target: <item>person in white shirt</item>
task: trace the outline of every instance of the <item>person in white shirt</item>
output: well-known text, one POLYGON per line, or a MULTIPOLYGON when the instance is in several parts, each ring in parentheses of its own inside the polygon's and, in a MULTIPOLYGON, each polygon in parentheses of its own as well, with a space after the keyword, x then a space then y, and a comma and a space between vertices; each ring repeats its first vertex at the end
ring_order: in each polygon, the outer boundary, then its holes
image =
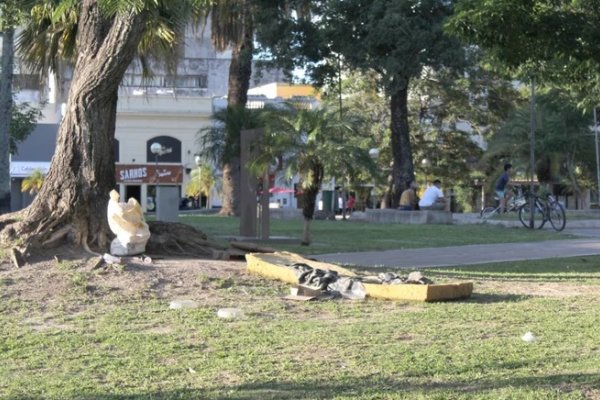
POLYGON ((419 202, 419 208, 422 210, 446 210, 446 200, 442 191, 440 188, 441 186, 441 181, 436 179, 433 183, 433 185, 429 186, 424 192, 419 202))

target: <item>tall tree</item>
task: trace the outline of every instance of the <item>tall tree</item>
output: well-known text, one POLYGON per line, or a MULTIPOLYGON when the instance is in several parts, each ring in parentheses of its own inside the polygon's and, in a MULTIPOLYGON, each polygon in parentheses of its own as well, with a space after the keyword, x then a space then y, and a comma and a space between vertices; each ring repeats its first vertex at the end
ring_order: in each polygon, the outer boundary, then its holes
POLYGON ((412 1, 408 0, 377 0, 373 1, 353 0, 340 2, 332 0, 326 2, 320 24, 332 55, 339 55, 345 63, 352 67, 367 71, 372 70, 377 72, 380 84, 385 90, 389 98, 391 122, 390 129, 393 166, 392 170, 393 182, 392 205, 396 206, 407 181, 414 179, 414 168, 409 126, 408 98, 411 81, 420 77, 424 67, 440 69, 463 65, 463 52, 457 41, 444 34, 442 26, 453 11, 452 2, 437 0, 412 1))
POLYGON ((535 76, 536 82, 571 86, 570 89, 579 92, 581 105, 597 107, 600 100, 600 39, 596 23, 600 18, 600 8, 595 0, 556 1, 552 0, 530 0, 526 1, 514 0, 498 1, 458 0, 456 7, 456 12, 448 21, 446 30, 470 45, 476 45, 485 50, 494 62, 528 80, 535 76))
MULTIPOLYGON (((581 62, 589 60, 600 61, 597 23, 600 13, 597 1, 591 0, 558 1, 552 0, 529 0, 525 1, 513 0, 498 1, 458 0, 456 7, 456 13, 449 21, 446 28, 466 41, 479 45, 488 51, 498 60, 510 67, 514 68, 533 63, 540 67, 553 63, 565 65, 571 59, 581 62)), ((540 70, 535 73, 545 72, 540 70)))
POLYGON ((0 85, 0 214, 10 211, 10 157, 9 153, 10 145, 10 124, 12 119, 13 109, 13 92, 12 88, 13 78, 14 52, 14 40, 15 30, 22 18, 23 12, 30 6, 29 1, 5 0, 0 3, 0 33, 2 37, 2 45, 0 85))
MULTIPOLYGON (((457 2, 456 14, 448 21, 447 30, 469 44, 478 46, 484 49, 496 63, 516 74, 520 78, 548 85, 568 85, 574 92, 578 89, 583 98, 580 103, 593 107, 597 106, 600 99, 600 42, 598 38, 597 22, 600 15, 600 8, 595 0, 556 1, 552 0, 532 0, 524 1, 510 0, 495 2, 491 1, 461 0, 457 2)), ((535 130, 531 129, 530 170, 535 168, 534 163, 535 130)), ((532 104, 536 100, 532 95, 532 104)))
POLYGON ((3 240, 9 240, 19 237, 24 242, 21 250, 26 252, 41 246, 54 244, 69 236, 77 244, 87 247, 91 243, 102 249, 106 247, 110 232, 105 216, 108 194, 115 187, 113 141, 114 137, 118 88, 124 74, 135 54, 145 33, 155 27, 169 28, 174 34, 184 28, 193 7, 202 7, 205 1, 127 1, 82 0, 60 2, 58 8, 64 11, 64 7, 76 7, 78 17, 75 41, 77 48, 73 77, 68 97, 66 113, 59 128, 56 151, 52 159, 49 171, 40 192, 30 207, 17 214, 12 214, 3 219, 3 240))
POLYGON ((12 90, 14 30, 14 26, 8 26, 3 29, 2 40, 3 38, 2 55, 2 70, 0 78, 0 214, 10 211, 10 174, 9 131, 12 112, 12 90))
MULTIPOLYGON (((232 56, 229 70, 227 104, 228 110, 238 116, 242 114, 238 109, 246 106, 251 77, 255 38, 264 38, 274 33, 273 29, 277 26, 277 20, 270 16, 283 13, 287 16, 292 15, 303 15, 310 0, 225 0, 217 2, 211 9, 211 35, 214 47, 220 51, 231 50, 232 56)), ((220 214, 225 215, 239 215, 240 175, 240 131, 235 131, 226 138, 226 148, 232 150, 222 153, 223 157, 220 161, 223 171, 223 199, 220 214)), ((241 124, 240 129, 249 128, 241 124)))
MULTIPOLYGON (((538 97, 536 114, 537 126, 535 147, 536 151, 536 174, 540 182, 545 183, 563 184, 567 186, 581 199, 584 188, 592 185, 595 168, 590 168, 594 163, 593 137, 590 135, 589 128, 591 117, 577 108, 577 102, 566 89, 552 89, 541 93, 538 97)), ((528 139, 530 119, 530 108, 525 106, 518 109, 509 117, 504 125, 491 137, 486 157, 493 159, 508 157, 514 162, 516 167, 526 166, 529 155, 528 139)))
POLYGON ((17 154, 17 145, 29 136, 37 126, 37 121, 42 117, 42 112, 39 106, 33 106, 26 102, 21 103, 14 103, 12 109, 12 113, 10 121, 10 129, 9 146, 10 154, 17 154))
MULTIPOLYGON (((253 12, 254 6, 251 0, 224 0, 216 3, 211 10, 211 35, 213 44, 218 51, 231 50, 231 60, 229 70, 227 104, 227 109, 234 114, 239 114, 238 109, 246 107, 248 90, 252 73, 253 35, 253 12)), ((219 160, 223 171, 223 181, 222 188, 223 194, 221 215, 235 215, 239 214, 240 168, 240 153, 239 149, 240 131, 239 130, 226 137, 226 147, 232 150, 222 154, 223 158, 219 160)))
MULTIPOLYGON (((337 110, 340 115, 353 115, 360 124, 357 129, 358 134, 347 138, 353 144, 364 149, 374 149, 376 156, 373 161, 377 164, 378 173, 372 174, 367 170, 359 171, 358 175, 345 177, 337 174, 336 178, 345 178, 343 184, 349 185, 349 189, 357 193, 358 207, 370 203, 372 193, 382 200, 381 205, 389 204, 390 176, 391 149, 390 144, 390 119, 388 101, 385 94, 378 84, 378 75, 373 71, 366 73, 357 70, 353 71, 343 70, 340 77, 342 82, 334 81, 322 88, 322 102, 330 111, 337 110)), ((343 183, 336 180, 337 184, 343 183)))

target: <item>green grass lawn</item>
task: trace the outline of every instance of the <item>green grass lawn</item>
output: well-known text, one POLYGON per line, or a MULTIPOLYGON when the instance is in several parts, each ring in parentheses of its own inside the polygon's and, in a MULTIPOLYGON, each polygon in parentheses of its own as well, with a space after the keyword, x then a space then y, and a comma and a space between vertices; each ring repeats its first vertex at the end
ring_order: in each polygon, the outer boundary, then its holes
POLYGON ((74 287, 41 304, 20 300, 18 296, 5 296, 11 281, 0 280, 0 399, 36 399, 460 399, 596 399, 600 394, 600 295, 600 257, 579 258, 460 267, 425 272, 436 280, 474 279, 476 291, 469 300, 440 303, 418 303, 369 300, 355 302, 343 300, 297 303, 279 298, 289 290, 287 285, 252 277, 219 282, 207 275, 198 276, 200 298, 207 296, 197 309, 169 310, 168 301, 149 292, 108 292, 103 296, 74 287), (228 322, 216 316, 218 307, 241 307, 246 317, 228 322), (538 289, 546 284, 556 289, 565 286, 565 296, 546 295, 538 289), (529 330, 539 339, 529 344, 520 337, 529 330), (514 292, 517 287, 527 290, 528 284, 533 293, 514 292))
MULTIPOLYGON (((566 239, 571 237, 549 230, 531 231, 520 226, 512 228, 481 224, 459 225, 446 225, 374 224, 363 222, 317 220, 312 222, 311 227, 312 245, 303 247, 299 243, 302 236, 303 222, 299 220, 271 220, 271 237, 296 238, 295 242, 290 243, 264 242, 264 244, 277 249, 290 251, 302 254, 318 254, 340 252, 383 250, 409 248, 454 246, 458 245, 566 239)), ((181 222, 194 226, 213 238, 224 242, 226 237, 233 237, 239 235, 239 218, 201 215, 189 215, 180 217, 181 222)), ((259 239, 255 243, 262 243, 259 239)))
MULTIPOLYGON (((244 262, 190 264, 185 276, 161 265, 88 271, 75 261, 61 261, 43 271, 30 266, 15 271, 9 264, 0 264, 0 399, 15 400, 35 399, 130 400, 155 399, 545 399, 600 399, 600 257, 571 258, 503 263, 424 270, 425 275, 439 282, 466 280, 474 281, 474 294, 467 300, 433 303, 372 300, 295 302, 280 298, 289 292, 289 285, 244 274, 244 262), (238 307, 246 317, 228 321, 217 317, 218 308, 238 307), (170 310, 169 302, 181 298, 196 300, 198 308, 170 310), (538 339, 530 344, 520 338, 530 330, 538 339)), ((314 246, 304 247, 279 244, 279 248, 310 253, 524 241, 569 238, 553 232, 480 225, 448 226, 418 225, 383 225, 325 221, 313 222, 314 246)), ((183 219, 215 237, 237 235, 238 219, 189 215, 183 219)), ((272 221, 273 235, 300 237, 301 221, 272 221)))

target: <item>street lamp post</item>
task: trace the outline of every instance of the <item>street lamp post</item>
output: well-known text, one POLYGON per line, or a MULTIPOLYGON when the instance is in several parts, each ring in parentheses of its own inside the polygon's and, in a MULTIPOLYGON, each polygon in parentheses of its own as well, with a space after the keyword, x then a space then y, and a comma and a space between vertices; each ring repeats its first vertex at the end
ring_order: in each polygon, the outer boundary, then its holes
POLYGON ((163 154, 165 149, 164 149, 163 145, 157 142, 155 142, 151 144, 150 149, 153 154, 154 154, 155 158, 155 185, 159 184, 158 183, 158 157, 163 154))
POLYGON ((597 118, 597 111, 595 106, 593 110, 594 124, 595 145, 596 163, 597 182, 598 186, 598 202, 600 205, 600 160, 599 151, 598 144, 599 146, 598 130, 599 130, 597 118))
POLYGON ((156 218, 158 220, 173 222, 177 222, 178 215, 177 210, 179 202, 179 195, 177 187, 165 186, 167 185, 159 186, 158 157, 171 152, 173 148, 167 148, 157 142, 153 142, 150 147, 150 151, 155 155, 155 196, 156 218))

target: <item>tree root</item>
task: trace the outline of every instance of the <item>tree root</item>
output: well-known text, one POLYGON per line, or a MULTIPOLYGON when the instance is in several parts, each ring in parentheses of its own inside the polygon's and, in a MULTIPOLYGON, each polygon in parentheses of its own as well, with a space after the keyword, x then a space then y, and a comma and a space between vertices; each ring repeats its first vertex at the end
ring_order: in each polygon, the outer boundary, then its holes
POLYGON ((15 268, 21 268, 24 264, 25 266, 25 260, 20 250, 15 247, 12 247, 10 251, 11 259, 12 263, 15 268))
POLYGON ((98 256, 102 257, 102 254, 95 252, 90 249, 88 244, 87 241, 87 234, 84 238, 83 236, 82 244, 82 248, 83 247, 85 251, 91 255, 98 256))
POLYGON ((58 244, 58 242, 64 238, 68 235, 72 228, 71 225, 66 225, 54 232, 48 239, 43 242, 42 243, 42 247, 53 247, 58 244))
POLYGON ((227 247, 215 242, 208 240, 207 236, 201 231, 187 225, 179 223, 169 223, 158 221, 153 221, 148 223, 152 235, 147 244, 146 249, 147 253, 154 254, 184 256, 213 256, 215 250, 225 250, 227 247))

